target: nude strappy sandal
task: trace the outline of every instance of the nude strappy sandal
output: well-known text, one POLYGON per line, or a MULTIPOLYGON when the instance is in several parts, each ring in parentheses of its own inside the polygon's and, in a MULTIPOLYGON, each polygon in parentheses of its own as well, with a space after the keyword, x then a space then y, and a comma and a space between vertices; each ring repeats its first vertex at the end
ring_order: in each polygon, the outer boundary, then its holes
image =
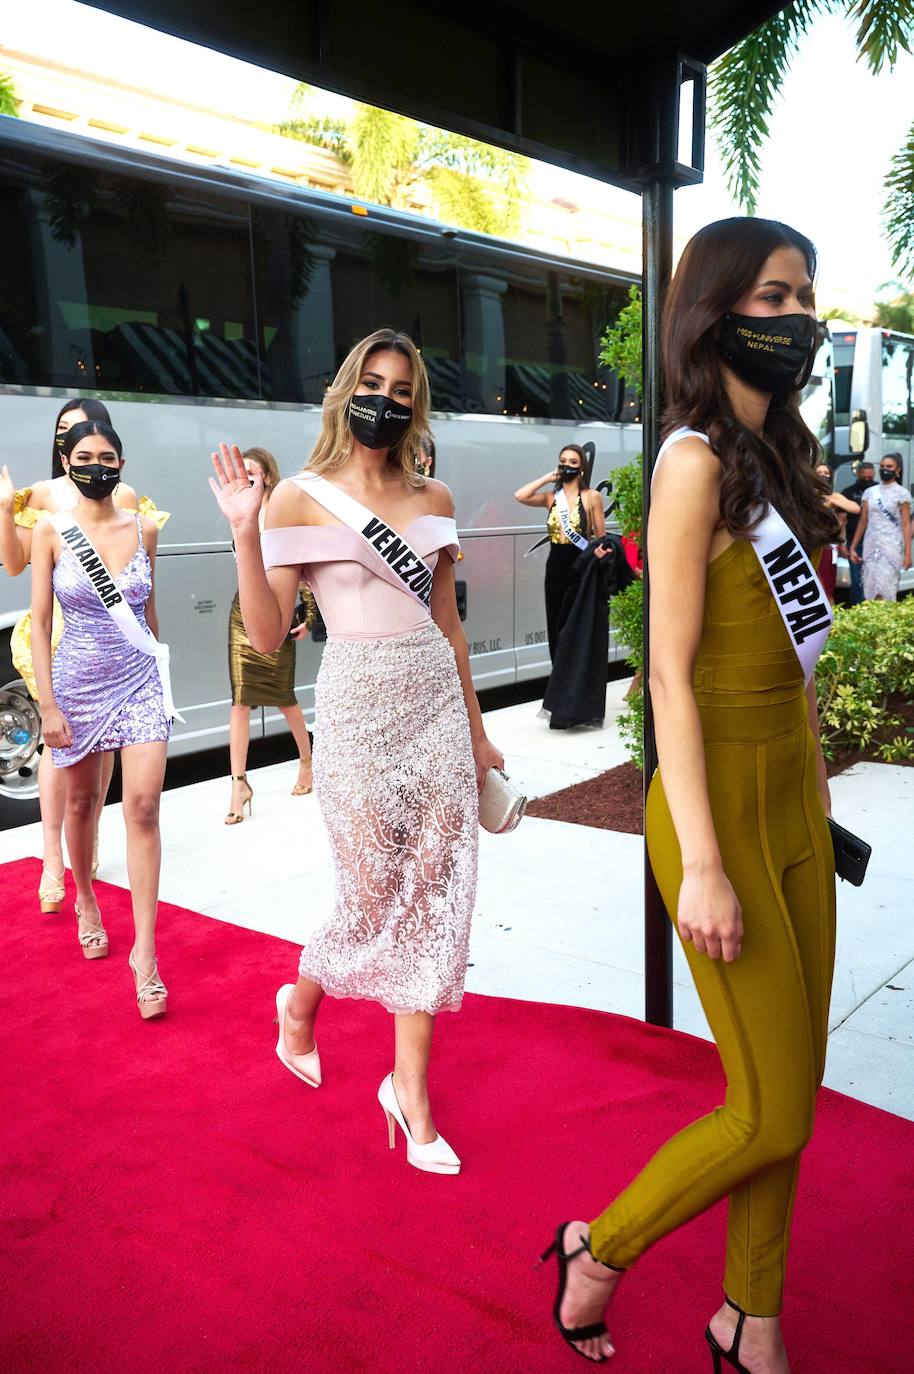
POLYGON ((43 866, 38 892, 40 911, 44 914, 59 913, 65 898, 64 871, 57 875, 50 874, 47 869, 43 866))
POLYGON ((100 922, 85 932, 79 933, 79 922, 81 915, 78 902, 74 907, 78 925, 78 939, 86 959, 95 959, 107 957, 109 950, 109 942, 107 933, 100 922))
POLYGON ((142 1019, 152 1019, 162 1016, 166 1013, 167 990, 159 977, 157 959, 151 974, 142 974, 136 965, 132 950, 127 961, 133 974, 138 1007, 142 1019))

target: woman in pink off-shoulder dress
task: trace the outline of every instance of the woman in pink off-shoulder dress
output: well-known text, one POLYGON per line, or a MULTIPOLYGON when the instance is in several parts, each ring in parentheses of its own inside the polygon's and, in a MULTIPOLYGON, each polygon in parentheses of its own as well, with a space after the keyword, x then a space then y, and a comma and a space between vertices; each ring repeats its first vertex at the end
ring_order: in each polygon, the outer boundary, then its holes
POLYGON ((316 690, 314 784, 334 855, 336 890, 333 911, 302 949, 298 981, 277 992, 278 1057, 296 1076, 316 1088, 322 1080, 313 1026, 324 994, 377 1000, 395 1017, 395 1066, 378 1089, 393 1147, 397 1123, 404 1132, 409 1163, 428 1172, 457 1174, 461 1161, 434 1128, 426 1085, 435 1014, 461 1007, 477 872, 478 790, 491 766, 503 767, 502 757, 485 735, 456 604, 453 568, 459 550, 451 494, 443 484, 417 474, 417 458, 428 427, 429 389, 425 366, 409 337, 383 328, 353 347, 325 398, 321 433, 304 473, 279 484, 271 498, 262 542, 257 526, 262 479, 249 480, 237 448, 221 447, 211 485, 231 526, 237 555, 241 609, 247 634, 257 652, 273 652, 287 633, 302 577, 310 584, 329 632, 316 690))

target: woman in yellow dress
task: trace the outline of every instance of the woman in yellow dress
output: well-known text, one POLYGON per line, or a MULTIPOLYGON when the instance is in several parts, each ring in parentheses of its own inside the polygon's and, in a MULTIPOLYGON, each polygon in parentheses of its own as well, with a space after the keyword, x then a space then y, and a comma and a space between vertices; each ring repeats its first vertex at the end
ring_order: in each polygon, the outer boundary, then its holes
MULTIPOLYGON (((30 564, 32 531, 38 520, 46 515, 73 508, 79 500, 74 486, 65 474, 59 455, 64 438, 71 426, 89 419, 112 423, 106 406, 96 399, 76 397, 65 401, 57 416, 52 451, 52 477, 17 491, 6 464, 0 470, 0 561, 8 576, 16 577, 30 564)), ((64 900, 64 865, 61 839, 65 801, 64 776, 53 766, 50 750, 43 748, 38 769, 39 798, 43 833, 43 869, 38 895, 42 913, 58 912, 64 900)), ((12 661, 35 701, 38 695, 32 664, 30 614, 26 612, 14 626, 11 638, 12 661)), ((159 511, 148 497, 138 498, 135 489, 121 482, 116 489, 113 502, 120 508, 151 516, 161 529, 169 515, 159 511)), ((113 755, 104 754, 98 816, 104 804, 113 768, 113 755)), ((52 651, 57 648, 63 629, 62 615, 55 601, 53 617, 52 651)), ((98 870, 97 839, 92 875, 98 870)))

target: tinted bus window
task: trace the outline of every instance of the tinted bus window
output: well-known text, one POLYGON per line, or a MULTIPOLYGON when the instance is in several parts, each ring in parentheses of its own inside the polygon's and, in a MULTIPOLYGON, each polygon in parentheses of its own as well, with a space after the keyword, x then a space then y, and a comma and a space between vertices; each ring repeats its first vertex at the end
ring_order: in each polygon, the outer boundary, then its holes
POLYGON ((8 160, 5 195, 12 198, 26 234, 36 308, 31 328, 37 339, 29 357, 31 383, 76 389, 89 385, 108 390, 235 397, 259 397, 262 393, 255 333, 248 212, 245 203, 171 186, 157 179, 135 178, 32 156, 28 164, 8 160))
POLYGON ((355 342, 383 325, 407 332, 419 348, 428 370, 433 410, 459 412, 464 409, 460 362, 456 264, 451 243, 409 238, 355 221, 345 234, 335 231, 335 254, 332 264, 334 338, 338 365, 355 342))
POLYGON ((914 346, 892 338, 884 339, 882 376, 883 392, 883 433, 887 436, 906 436, 912 434, 912 372, 914 368, 914 346))
POLYGON ((622 398, 617 377, 598 364, 599 339, 624 302, 624 290, 566 274, 523 259, 508 263, 464 247, 460 251, 460 285, 466 402, 468 411, 540 418, 587 420, 617 419, 622 398))
POLYGON ((850 424, 850 409, 854 356, 854 343, 844 344, 835 342, 833 350, 835 387, 835 423, 842 426, 850 424))
POLYGON ((418 345, 428 368, 434 409, 460 412, 463 408, 459 345, 456 264, 450 243, 406 237, 361 217, 302 213, 256 206, 252 209, 255 268, 264 371, 273 400, 321 403, 325 389, 354 343, 384 325, 408 333, 418 345))

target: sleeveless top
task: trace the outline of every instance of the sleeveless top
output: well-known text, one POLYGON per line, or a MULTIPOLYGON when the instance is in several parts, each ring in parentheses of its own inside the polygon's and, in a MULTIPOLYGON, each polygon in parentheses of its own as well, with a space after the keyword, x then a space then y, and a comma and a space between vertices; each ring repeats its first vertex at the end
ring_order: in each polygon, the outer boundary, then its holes
MULTIPOLYGON (((563 545, 570 546, 571 542, 565 534, 560 521, 555 501, 552 502, 547 519, 547 529, 550 541, 554 545, 563 545)), ((569 504, 570 523, 575 531, 587 537, 587 523, 582 500, 580 496, 573 509, 569 504)))
MULTIPOLYGON (((312 589, 330 638, 350 640, 382 639, 409 634, 430 624, 430 614, 403 586, 386 561, 361 534, 346 525, 339 523, 266 529, 260 537, 265 569, 288 565, 300 568, 300 576, 312 589)), ((456 561, 460 551, 455 520, 451 518, 425 514, 412 520, 401 533, 433 572, 442 551, 456 561)))
MULTIPOLYGON (((701 636, 693 674, 693 688, 698 692, 745 694, 749 692, 791 694, 804 691, 804 673, 750 539, 737 539, 707 564, 701 636)), ((666 452, 682 438, 697 437, 709 444, 706 434, 684 428, 670 434, 658 452, 653 475, 666 452)), ((821 550, 810 555, 815 567, 821 550)))

